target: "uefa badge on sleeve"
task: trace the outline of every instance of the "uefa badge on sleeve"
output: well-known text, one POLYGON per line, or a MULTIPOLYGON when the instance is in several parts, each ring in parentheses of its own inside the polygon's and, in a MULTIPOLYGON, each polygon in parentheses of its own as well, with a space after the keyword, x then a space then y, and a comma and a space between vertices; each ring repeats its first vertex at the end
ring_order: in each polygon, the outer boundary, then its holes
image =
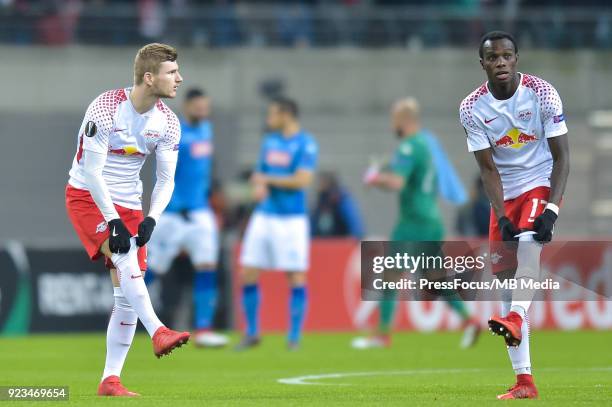
POLYGON ((94 121, 88 121, 85 127, 84 132, 85 136, 89 137, 93 137, 96 135, 97 131, 97 127, 94 121))

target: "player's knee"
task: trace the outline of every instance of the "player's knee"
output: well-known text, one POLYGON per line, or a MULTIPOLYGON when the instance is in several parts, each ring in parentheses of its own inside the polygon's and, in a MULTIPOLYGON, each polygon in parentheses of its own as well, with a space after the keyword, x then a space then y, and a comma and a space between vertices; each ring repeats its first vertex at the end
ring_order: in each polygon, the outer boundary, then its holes
POLYGON ((259 275, 259 270, 252 268, 243 268, 242 273, 241 275, 243 284, 247 285, 257 283, 259 275))
POLYGON ((196 270, 203 270, 210 271, 214 271, 216 267, 216 265, 212 263, 199 263, 194 266, 196 270))
POLYGON ((133 308, 132 307, 125 297, 121 296, 122 297, 115 297, 115 307, 120 310, 128 312, 133 312, 133 308))
POLYGON ((138 251, 130 248, 130 251, 126 253, 113 253, 110 258, 112 262, 115 266, 120 267, 123 265, 131 263, 134 266, 140 269, 138 262, 138 251))
POLYGON ((302 286, 306 284, 306 273, 304 272, 287 272, 287 275, 291 286, 302 286))

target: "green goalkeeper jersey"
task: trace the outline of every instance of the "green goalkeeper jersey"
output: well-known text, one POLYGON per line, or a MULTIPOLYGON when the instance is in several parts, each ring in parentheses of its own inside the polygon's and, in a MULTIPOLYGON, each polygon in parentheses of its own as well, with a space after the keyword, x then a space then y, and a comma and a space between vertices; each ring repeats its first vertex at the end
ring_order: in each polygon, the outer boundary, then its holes
POLYGON ((391 163, 391 171, 405 178, 405 183, 399 195, 399 218, 392 236, 393 240, 443 240, 443 224, 437 200, 437 176, 431 153, 424 135, 418 132, 417 134, 403 139, 397 149, 391 163))

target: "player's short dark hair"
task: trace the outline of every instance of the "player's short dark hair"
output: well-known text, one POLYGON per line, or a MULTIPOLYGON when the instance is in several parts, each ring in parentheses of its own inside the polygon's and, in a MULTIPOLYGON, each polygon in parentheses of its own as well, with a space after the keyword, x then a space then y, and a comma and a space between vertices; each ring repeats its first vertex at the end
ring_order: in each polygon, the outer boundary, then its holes
POLYGON ((518 53, 518 48, 517 43, 513 35, 507 32, 503 31, 490 31, 482 36, 480 42, 479 50, 479 54, 480 58, 483 58, 483 52, 484 54, 483 48, 486 41, 490 41, 503 39, 507 39, 512 42, 514 47, 515 53, 518 53))
POLYGON ((187 102, 195 98, 202 97, 206 97, 207 95, 206 91, 200 88, 189 88, 187 92, 185 98, 185 102, 187 102))
POLYGON ((271 104, 276 104, 282 112, 286 112, 290 114, 295 118, 299 118, 299 108, 297 102, 294 100, 285 96, 279 96, 271 99, 271 104))

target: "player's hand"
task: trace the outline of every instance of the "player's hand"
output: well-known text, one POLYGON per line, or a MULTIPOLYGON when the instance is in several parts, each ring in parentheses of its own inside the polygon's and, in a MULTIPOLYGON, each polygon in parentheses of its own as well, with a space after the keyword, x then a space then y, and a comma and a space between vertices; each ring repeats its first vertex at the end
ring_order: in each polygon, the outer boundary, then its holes
POLYGON ((129 252, 130 248, 130 242, 131 234, 125 226, 121 219, 117 218, 112 220, 108 222, 110 232, 109 241, 109 248, 111 253, 120 254, 124 254, 129 252))
POLYGON ((264 200, 268 195, 268 187, 264 184, 254 184, 253 191, 253 197, 255 201, 260 202, 264 200))
POLYGON ((502 240, 505 242, 510 242, 510 246, 514 242, 518 242, 518 237, 514 237, 521 232, 512 222, 507 216, 503 216, 498 219, 498 226, 500 231, 502 235, 502 240))
POLYGON ((372 186, 377 179, 380 173, 380 169, 379 167, 375 165, 371 165, 366 171, 363 176, 362 179, 363 183, 367 186, 372 186))
POLYGON ((266 186, 267 184, 266 178, 263 174, 255 172, 256 173, 253 173, 250 179, 250 182, 255 186, 261 185, 266 186))
POLYGON ((138 235, 136 238, 136 242, 139 247, 144 246, 150 239, 154 229, 156 225, 156 221, 151 217, 147 216, 139 225, 138 230, 138 235))
POLYGON ((539 242, 543 243, 547 243, 551 241, 555 222, 558 216, 555 212, 550 209, 546 209, 543 213, 536 218, 534 222, 534 232, 536 232, 534 239, 539 242))

